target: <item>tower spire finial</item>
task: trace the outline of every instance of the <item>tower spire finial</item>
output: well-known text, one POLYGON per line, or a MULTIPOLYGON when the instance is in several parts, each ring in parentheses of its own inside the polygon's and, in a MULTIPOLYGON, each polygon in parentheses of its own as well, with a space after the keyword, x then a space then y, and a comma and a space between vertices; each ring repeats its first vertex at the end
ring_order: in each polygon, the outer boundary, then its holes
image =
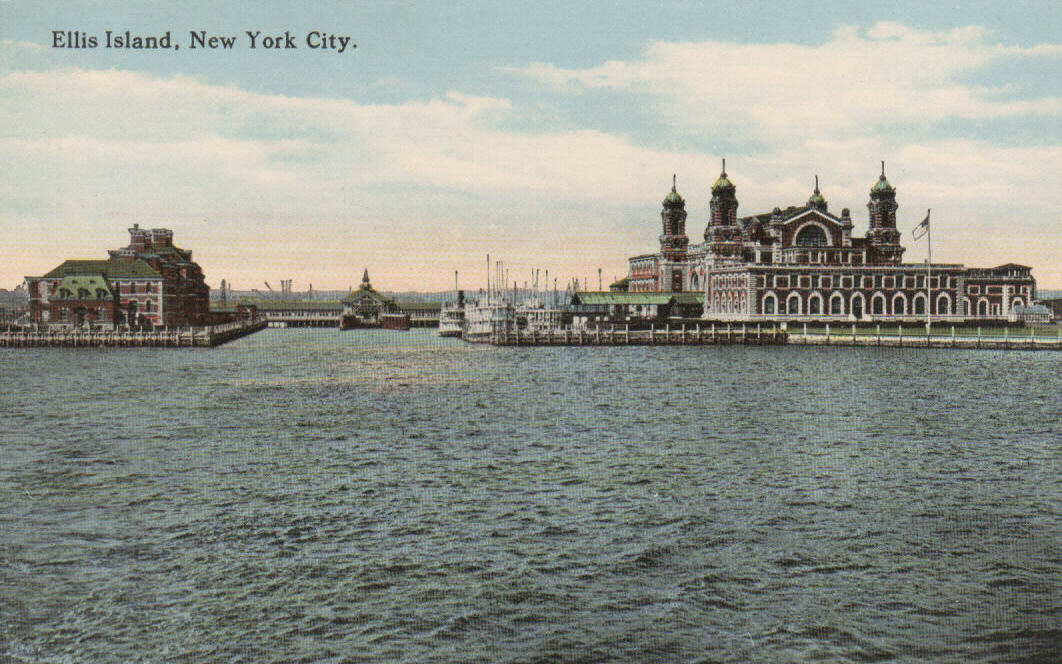
POLYGON ((815 193, 819 193, 819 177, 816 173, 815 178, 815 184, 814 191, 815 193))
POLYGON ((673 173, 673 182, 672 191, 676 193, 677 179, 677 175, 673 173))
POLYGON ((881 175, 884 179, 885 175, 885 162, 883 159, 881 162, 881 175))
POLYGON ((722 159, 722 175, 726 176, 726 161, 725 157, 723 158, 722 159))

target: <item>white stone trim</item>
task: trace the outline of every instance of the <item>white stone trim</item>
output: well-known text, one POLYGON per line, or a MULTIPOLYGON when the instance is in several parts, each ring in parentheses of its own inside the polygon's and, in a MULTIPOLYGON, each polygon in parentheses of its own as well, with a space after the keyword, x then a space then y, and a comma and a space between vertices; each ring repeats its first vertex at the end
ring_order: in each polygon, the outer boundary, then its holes
POLYGON ((953 315, 952 306, 952 297, 946 292, 940 292, 936 299, 936 307, 937 311, 936 315, 953 315), (946 303, 943 311, 941 311, 941 302, 942 298, 946 303))
POLYGON ((869 314, 877 316, 884 316, 889 314, 888 300, 882 291, 875 291, 870 298, 870 309, 869 314), (874 311, 874 304, 879 298, 882 303, 881 312, 879 313, 874 311))
POLYGON ((809 226, 817 226, 823 231, 827 241, 826 247, 833 248, 837 246, 833 242, 832 234, 830 229, 825 224, 818 220, 812 219, 801 223, 795 230, 792 241, 792 245, 785 249, 810 249, 817 248, 819 245, 798 245, 797 239, 801 232, 809 226))
POLYGON ((834 291, 828 299, 829 305, 829 310, 830 315, 844 315, 845 313, 845 303, 843 294, 838 291, 834 291), (835 301, 840 301, 841 305, 838 312, 834 314, 832 303, 835 301))
POLYGON ((896 316, 904 316, 909 314, 909 301, 905 294, 901 292, 898 292, 893 295, 891 303, 891 315, 896 316), (898 300, 903 302, 903 312, 897 312, 896 304, 898 300))
POLYGON ((776 315, 779 313, 778 298, 777 294, 773 290, 769 290, 761 297, 761 313, 764 315, 776 315), (769 314, 766 313, 766 303, 768 299, 772 300, 774 304, 773 311, 769 314))

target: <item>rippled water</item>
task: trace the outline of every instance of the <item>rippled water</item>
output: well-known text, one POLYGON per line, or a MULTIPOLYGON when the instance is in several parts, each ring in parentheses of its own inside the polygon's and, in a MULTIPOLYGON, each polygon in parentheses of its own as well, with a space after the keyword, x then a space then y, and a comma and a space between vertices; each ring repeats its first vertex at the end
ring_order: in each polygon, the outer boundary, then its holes
POLYGON ((490 348, 410 331, 269 330, 217 349, 0 350, 0 662, 746 662, 862 661, 1059 662, 1062 655, 1062 354, 947 350, 735 347, 490 348))

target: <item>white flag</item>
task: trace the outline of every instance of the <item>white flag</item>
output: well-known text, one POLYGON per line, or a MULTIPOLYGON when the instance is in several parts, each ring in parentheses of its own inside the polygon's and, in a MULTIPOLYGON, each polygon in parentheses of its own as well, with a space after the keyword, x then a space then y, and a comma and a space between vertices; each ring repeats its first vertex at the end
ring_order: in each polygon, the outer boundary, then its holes
POLYGON ((923 221, 919 225, 914 228, 912 232, 915 239, 919 239, 926 234, 929 230, 930 218, 928 212, 927 215, 923 221))

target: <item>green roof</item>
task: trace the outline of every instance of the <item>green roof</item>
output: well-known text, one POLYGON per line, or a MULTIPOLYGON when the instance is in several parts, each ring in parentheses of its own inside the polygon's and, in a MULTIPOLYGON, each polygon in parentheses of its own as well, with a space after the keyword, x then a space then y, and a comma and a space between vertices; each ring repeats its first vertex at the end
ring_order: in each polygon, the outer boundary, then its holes
POLYGON ((684 199, 677 192, 674 187, 667 195, 663 201, 663 205, 668 206, 677 206, 684 205, 684 199))
POLYGON ((726 189, 733 190, 736 188, 728 178, 724 170, 711 188, 713 192, 726 189))
POLYGON ((377 302, 384 304, 393 304, 393 300, 385 296, 378 292, 370 286, 363 286, 357 290, 350 293, 340 301, 345 305, 349 305, 359 301, 365 298, 369 298, 377 302))
POLYGON ((102 275, 108 279, 147 278, 161 278, 161 274, 144 261, 139 259, 132 260, 115 258, 104 260, 67 260, 43 276, 47 278, 60 278, 69 276, 88 275, 102 275))
POLYGON ((104 301, 113 299, 113 292, 102 275, 81 275, 64 277, 57 287, 56 292, 51 299, 60 300, 81 300, 104 301))
POLYGON ((571 297, 571 304, 591 306, 614 305, 630 306, 635 305, 665 305, 671 302, 672 293, 626 293, 618 291, 579 291, 571 297))
POLYGON ((402 311, 441 311, 441 304, 437 302, 396 302, 396 306, 402 311))
POLYGON ((572 304, 591 306, 614 305, 628 306, 637 305, 667 305, 673 301, 680 304, 696 304, 702 302, 702 295, 697 293, 634 292, 598 291, 582 291, 574 293, 572 304))
POLYGON ((883 172, 871 190, 872 193, 890 193, 895 191, 895 190, 888 181, 883 172))
POLYGON ((700 292, 682 292, 673 294, 677 304, 685 305, 694 305, 703 304, 704 300, 704 293, 700 292))

